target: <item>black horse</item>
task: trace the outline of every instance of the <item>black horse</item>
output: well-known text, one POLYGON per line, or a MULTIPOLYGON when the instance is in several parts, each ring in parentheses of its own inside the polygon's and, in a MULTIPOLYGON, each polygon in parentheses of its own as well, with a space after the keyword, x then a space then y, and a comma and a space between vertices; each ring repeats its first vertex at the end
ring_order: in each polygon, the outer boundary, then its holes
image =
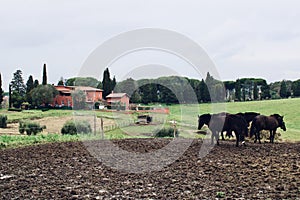
MULTIPOLYGON (((210 124, 210 123, 212 116, 225 116, 229 115, 229 113, 223 112, 216 114, 213 115, 209 114, 198 115, 198 130, 199 130, 205 125, 207 125, 209 128, 210 124)), ((225 131, 227 132, 226 135, 230 133, 226 130, 224 130, 221 132, 222 140, 225 140, 223 132, 225 131)))
POLYGON ((244 118, 248 124, 248 128, 250 126, 250 122, 252 122, 255 117, 259 115, 260 115, 260 113, 252 112, 246 112, 244 113, 237 113, 237 115, 239 115, 243 117, 244 117, 244 118))
POLYGON ((214 137, 216 139, 217 143, 218 146, 219 144, 219 133, 225 130, 230 133, 234 130, 236 137, 236 144, 237 148, 239 145, 239 141, 244 141, 242 142, 245 146, 245 140, 244 142, 245 136, 249 135, 248 134, 248 128, 247 123, 244 118, 238 115, 230 114, 223 116, 217 115, 213 115, 210 123, 210 127, 209 127, 212 132, 211 142, 213 145, 214 141, 214 137))
POLYGON ((250 136, 251 138, 254 134, 255 136, 255 141, 254 139, 255 144, 258 138, 259 142, 260 143, 261 143, 260 138, 260 131, 263 130, 269 130, 270 132, 270 143, 274 143, 274 138, 277 128, 279 127, 285 131, 286 131, 286 128, 285 123, 283 120, 284 117, 279 115, 280 114, 274 114, 270 116, 259 115, 257 116, 253 119, 250 131, 250 136))
POLYGON ((236 138, 236 146, 238 146, 240 140, 244 141, 244 137, 247 136, 248 131, 247 127, 247 123, 245 119, 239 115, 235 115, 223 112, 223 113, 216 114, 210 115, 212 114, 203 114, 205 115, 198 116, 198 129, 200 130, 204 124, 208 125, 210 129, 212 132, 211 142, 213 145, 214 141, 214 137, 216 139, 217 143, 218 146, 219 144, 219 133, 223 134, 222 135, 222 139, 224 140, 223 132, 225 131, 230 134, 233 130, 235 132, 236 138))

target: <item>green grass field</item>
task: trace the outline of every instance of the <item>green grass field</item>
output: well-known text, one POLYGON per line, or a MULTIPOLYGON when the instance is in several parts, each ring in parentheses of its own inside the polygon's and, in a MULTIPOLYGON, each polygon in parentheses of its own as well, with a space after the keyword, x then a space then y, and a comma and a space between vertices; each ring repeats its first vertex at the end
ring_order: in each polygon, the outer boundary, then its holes
MULTIPOLYGON (((300 108, 300 98, 295 98, 293 99, 274 100, 264 101, 238 102, 230 103, 203 104, 195 105, 176 105, 168 106, 171 114, 163 116, 166 122, 164 126, 170 126, 168 121, 175 120, 178 122, 178 126, 181 132, 181 137, 195 137, 195 133, 197 129, 197 118, 198 114, 211 113, 215 113, 224 111, 232 113, 245 112, 249 111, 258 112, 265 115, 270 115, 276 113, 284 116, 284 120, 288 131, 284 132, 280 129, 277 130, 281 133, 281 139, 288 141, 300 141, 300 108), (191 130, 188 132, 184 130, 191 130)), ((0 135, 0 148, 13 147, 36 144, 48 142, 54 142, 73 141, 91 139, 100 139, 100 136, 88 135, 83 137, 75 136, 67 136, 58 134, 40 135, 34 136, 26 136, 22 135, 18 136, 10 136, 0 135)), ((18 112, 9 112, 6 110, 0 110, 0 114, 8 115, 8 123, 15 122, 26 119, 36 119, 46 117, 73 116, 74 112, 69 110, 51 110, 44 112, 35 110, 18 112)), ((158 128, 154 127, 142 127, 127 127, 106 132, 104 137, 107 139, 115 139, 143 137, 149 137, 149 133, 158 128), (144 135, 138 133, 148 133, 144 135)), ((97 111, 98 112, 86 111, 80 111, 80 113, 84 113, 88 115, 95 114, 99 117, 101 116, 105 118, 134 118, 133 116, 97 111)))

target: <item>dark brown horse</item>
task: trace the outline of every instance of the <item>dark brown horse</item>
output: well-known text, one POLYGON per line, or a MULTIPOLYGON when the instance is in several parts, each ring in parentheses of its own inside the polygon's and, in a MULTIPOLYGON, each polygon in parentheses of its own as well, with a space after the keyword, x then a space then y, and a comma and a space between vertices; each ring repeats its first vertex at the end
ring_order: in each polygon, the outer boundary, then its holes
MULTIPOLYGON (((212 116, 225 116, 229 115, 229 113, 223 112, 216 114, 213 115, 209 114, 198 115, 198 130, 199 130, 205 125, 207 125, 209 128, 210 124, 210 123, 212 116)), ((225 140, 223 132, 226 131, 228 135, 230 133, 226 130, 224 130, 221 132, 222 140, 225 140)))
POLYGON ((261 143, 260 138, 260 131, 263 130, 269 130, 270 132, 270 143, 274 143, 274 138, 277 128, 279 127, 285 131, 286 131, 286 128, 285 123, 283 120, 283 116, 280 116, 279 114, 275 114, 270 116, 259 115, 257 116, 253 119, 250 131, 250 136, 251 138, 254 134, 255 136, 255 141, 254 139, 255 144, 258 138, 259 142, 260 143, 261 143))
POLYGON ((247 136, 248 131, 247 127, 247 123, 244 118, 238 115, 228 114, 226 115, 212 115, 209 128, 212 132, 211 142, 212 144, 214 143, 214 139, 216 139, 217 143, 218 146, 219 144, 219 133, 225 131, 229 132, 230 134, 233 130, 234 131, 236 136, 236 146, 240 145, 239 144, 239 141, 244 141, 242 142, 245 146, 244 137, 247 136))

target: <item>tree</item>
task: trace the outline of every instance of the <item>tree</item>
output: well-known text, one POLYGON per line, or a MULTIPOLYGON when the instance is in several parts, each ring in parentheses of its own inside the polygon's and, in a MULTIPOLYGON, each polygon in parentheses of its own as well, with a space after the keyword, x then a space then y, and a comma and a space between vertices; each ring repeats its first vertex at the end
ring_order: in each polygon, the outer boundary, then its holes
POLYGON ((30 75, 26 84, 26 92, 25 99, 29 104, 33 104, 32 103, 31 93, 30 93, 34 88, 34 84, 32 75, 30 75))
POLYGON ((111 89, 114 90, 117 83, 116 84, 116 79, 114 75, 112 82, 111 83, 111 89))
POLYGON ((270 89, 270 87, 264 79, 262 84, 261 91, 262 91, 261 98, 263 99, 267 99, 271 98, 270 89))
POLYGON ((257 82, 254 82, 253 92, 253 96, 254 100, 257 100, 258 98, 258 89, 257 82))
POLYGON ((62 76, 60 79, 61 80, 59 80, 57 85, 60 86, 64 86, 64 80, 62 76))
POLYGON ((110 94, 111 93, 113 88, 112 87, 112 80, 110 79, 110 75, 109 70, 110 69, 106 68, 103 74, 103 82, 102 80, 103 87, 103 96, 106 100, 106 96, 110 94))
POLYGON ((294 97, 300 97, 300 79, 298 80, 293 82, 292 86, 293 94, 294 97))
POLYGON ((43 74, 42 81, 42 85, 47 85, 47 75, 46 68, 46 64, 44 64, 43 67, 43 74))
POLYGON ((280 89, 279 93, 281 98, 286 98, 287 96, 287 89, 286 82, 283 80, 281 83, 280 89))
POLYGON ((211 100, 210 93, 208 88, 203 78, 200 83, 200 84, 199 88, 200 86, 201 97, 201 101, 205 103, 210 102, 211 100))
POLYGON ((96 79, 92 77, 74 77, 69 79, 65 82, 66 87, 67 86, 85 86, 92 87, 96 88, 99 84, 99 81, 96 79))
POLYGON ((236 100, 241 101, 241 84, 240 79, 238 79, 236 80, 235 89, 235 96, 236 100))
POLYGON ((13 79, 10 84, 11 86, 11 103, 14 107, 19 108, 20 108, 22 103, 23 103, 25 99, 26 89, 22 76, 22 72, 21 70, 17 70, 13 75, 13 79))
POLYGON ((55 87, 49 84, 45 85, 40 85, 35 88, 31 91, 32 101, 33 105, 37 106, 38 107, 42 106, 47 107, 50 103, 54 103, 53 102, 54 97, 58 94, 58 92, 55 88, 55 87))
POLYGON ((2 81, 1 72, 0 75, 0 108, 2 108, 3 96, 4 90, 3 92, 2 85, 2 81))
POLYGON ((36 79, 34 82, 34 88, 35 88, 39 85, 39 81, 36 79))

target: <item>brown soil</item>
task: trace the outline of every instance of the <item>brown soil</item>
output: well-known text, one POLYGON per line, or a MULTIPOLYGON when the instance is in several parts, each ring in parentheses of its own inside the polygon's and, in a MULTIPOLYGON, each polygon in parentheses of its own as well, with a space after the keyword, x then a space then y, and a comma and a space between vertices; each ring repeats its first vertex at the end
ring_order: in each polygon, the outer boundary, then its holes
MULTIPOLYGON (((23 148, 0 150, 0 195, 2 199, 136 199, 213 199, 222 197, 228 199, 300 199, 300 143, 262 144, 248 143, 248 146, 235 148, 234 141, 221 141, 221 146, 215 146, 211 152, 203 159, 197 157, 202 144, 201 140, 194 140, 192 144, 184 154, 173 163, 159 171, 139 174, 120 172, 107 167, 89 154, 82 142, 72 143, 61 143, 40 145, 23 148)), ((139 152, 148 152, 162 147, 171 141, 166 139, 129 139, 113 141, 125 150, 139 152)))

